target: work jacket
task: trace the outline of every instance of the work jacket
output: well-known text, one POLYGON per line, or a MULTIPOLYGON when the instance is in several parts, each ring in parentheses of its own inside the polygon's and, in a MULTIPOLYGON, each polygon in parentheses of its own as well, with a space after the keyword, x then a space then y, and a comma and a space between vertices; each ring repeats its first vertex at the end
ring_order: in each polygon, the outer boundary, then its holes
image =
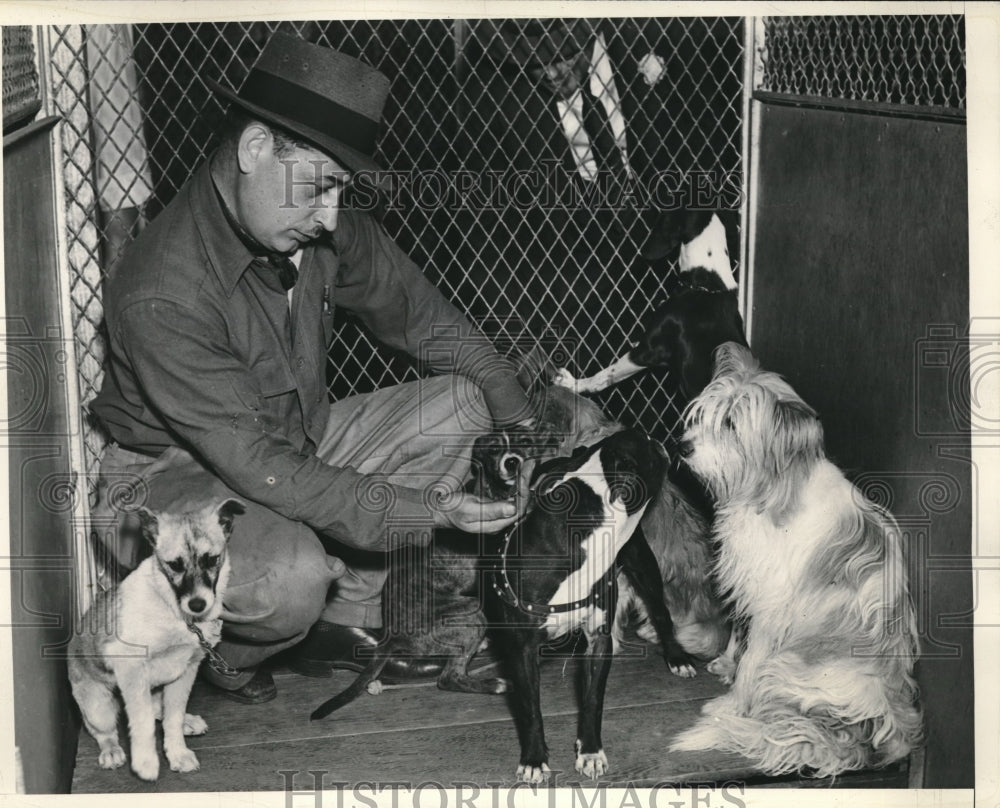
MULTIPOLYGON (((206 162, 179 193, 127 249, 104 291, 108 349, 103 387, 91 407, 117 443, 153 456, 174 445, 190 451, 235 492, 350 545, 374 549, 387 548, 386 511, 373 508, 360 489, 371 482, 352 469, 327 466, 314 454, 327 426, 328 405, 326 370, 335 306, 353 313, 382 343, 415 356, 429 371, 464 374, 480 385, 491 413, 499 423, 525 417, 527 402, 510 363, 498 355, 491 344, 425 277, 369 214, 344 209, 331 239, 304 248, 288 318, 285 293, 253 263, 254 257, 227 223, 206 162)), ((422 491, 394 486, 392 519, 427 522, 422 491)))

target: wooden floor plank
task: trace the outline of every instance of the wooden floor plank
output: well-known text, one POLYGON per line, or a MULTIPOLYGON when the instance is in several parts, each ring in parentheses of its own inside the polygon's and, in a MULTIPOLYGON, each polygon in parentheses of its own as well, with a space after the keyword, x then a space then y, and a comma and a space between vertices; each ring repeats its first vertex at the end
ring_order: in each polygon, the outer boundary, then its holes
MULTIPOLYGON (((476 777, 509 778, 517 755, 517 740, 506 697, 445 693, 432 685, 410 685, 389 689, 379 696, 366 695, 321 722, 309 722, 309 713, 321 702, 353 681, 353 674, 337 671, 332 679, 311 679, 277 672, 278 698, 265 705, 243 706, 220 697, 203 684, 195 685, 188 711, 201 714, 209 724, 208 734, 188 741, 203 763, 201 772, 181 776, 165 770, 156 785, 141 783, 128 770, 104 771, 96 767, 96 743, 82 734, 73 791, 80 793, 123 791, 281 789, 284 781, 275 773, 283 768, 306 771, 303 760, 329 771, 335 757, 339 778, 352 782, 363 779, 406 779, 413 782, 443 776, 466 783, 476 777), (443 749, 461 749, 444 772, 439 765, 443 749), (495 766, 495 759, 507 760, 506 766, 495 766)), ((613 737, 622 746, 618 758, 622 770, 641 777, 657 771, 662 749, 676 730, 688 725, 704 701, 725 691, 716 679, 702 669, 695 679, 685 680, 672 676, 658 656, 615 659, 606 695, 605 742, 610 749, 613 737), (651 727, 646 733, 634 733, 635 722, 651 727)), ((577 710, 575 665, 551 659, 542 665, 543 709, 551 748, 572 751, 577 710)), ((691 762, 684 771, 696 769, 701 765, 691 762)), ((572 769, 569 757, 563 764, 572 769)))
MULTIPOLYGON (((265 705, 242 706, 222 698, 202 684, 195 685, 188 711, 200 713, 210 725, 209 734, 188 741, 199 757, 202 770, 184 775, 169 771, 163 759, 160 780, 153 785, 139 781, 127 767, 107 772, 96 767, 97 746, 87 734, 81 734, 73 793, 232 791, 283 791, 290 777, 295 790, 312 790, 314 777, 308 771, 322 771, 323 784, 370 782, 437 783, 449 789, 461 784, 511 786, 518 756, 517 737, 505 697, 447 693, 430 686, 407 686, 388 690, 379 696, 364 696, 322 722, 309 722, 308 715, 319 703, 351 682, 354 675, 339 671, 332 679, 316 680, 278 672, 278 698, 265 705)), ((726 689, 701 667, 698 677, 686 681, 670 675, 660 658, 616 659, 608 685, 603 738, 612 769, 600 784, 646 787, 661 783, 741 781, 758 777, 743 757, 727 753, 672 753, 667 750, 674 735, 692 724, 704 703, 726 689)), ((546 734, 557 785, 587 784, 573 770, 573 744, 576 733, 576 692, 574 666, 553 659, 542 666, 542 692, 546 734)), ((834 785, 849 786, 855 779, 868 787, 905 786, 905 774, 891 773, 842 776, 834 785)), ((794 784, 794 777, 773 785, 794 784)))

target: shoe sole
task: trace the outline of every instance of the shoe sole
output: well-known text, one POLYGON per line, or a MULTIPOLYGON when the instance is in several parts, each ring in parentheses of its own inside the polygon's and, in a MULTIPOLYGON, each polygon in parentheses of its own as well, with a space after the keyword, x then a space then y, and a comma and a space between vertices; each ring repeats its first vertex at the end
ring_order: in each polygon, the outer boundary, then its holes
POLYGON ((249 695, 243 692, 246 686, 232 690, 226 689, 217 685, 210 683, 212 691, 232 701, 244 704, 260 704, 272 701, 276 698, 278 693, 277 688, 272 682, 271 686, 265 690, 257 692, 255 695, 249 695))
MULTIPOLYGON (((334 663, 328 661, 299 658, 287 661, 287 667, 293 672, 309 678, 325 679, 332 678, 334 669, 341 670, 346 670, 356 673, 360 673, 367 669, 366 665, 341 661, 334 663)), ((426 676, 409 676, 403 677, 382 675, 378 677, 380 681, 388 685, 403 684, 415 682, 436 680, 440 675, 440 671, 426 676)))

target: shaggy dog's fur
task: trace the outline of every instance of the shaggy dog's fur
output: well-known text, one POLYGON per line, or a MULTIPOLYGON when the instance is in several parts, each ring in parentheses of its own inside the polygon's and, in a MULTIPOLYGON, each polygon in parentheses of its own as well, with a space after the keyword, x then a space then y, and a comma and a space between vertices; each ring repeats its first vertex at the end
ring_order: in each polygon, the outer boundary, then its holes
POLYGON ((822 427, 813 410, 776 374, 762 371, 747 348, 729 342, 718 349, 713 380, 687 410, 682 454, 717 499, 715 530, 720 547, 717 569, 723 591, 730 592, 738 617, 750 621, 731 692, 708 703, 697 725, 676 738, 673 749, 724 749, 749 756, 769 775, 798 771, 820 777, 869 766, 883 766, 905 757, 920 741, 921 720, 913 671, 918 645, 913 607, 909 596, 899 528, 890 514, 865 498, 825 456, 822 427))

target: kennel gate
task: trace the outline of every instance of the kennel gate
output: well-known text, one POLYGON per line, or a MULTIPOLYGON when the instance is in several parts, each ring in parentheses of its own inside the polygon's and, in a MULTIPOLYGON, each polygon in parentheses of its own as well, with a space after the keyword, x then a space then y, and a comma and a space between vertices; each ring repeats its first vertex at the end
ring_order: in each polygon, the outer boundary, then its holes
MULTIPOLYGON (((284 30, 363 58, 393 78, 378 158, 394 175, 398 194, 388 197, 381 211, 386 228, 444 292, 483 327, 503 352, 516 356, 538 344, 558 362, 586 374, 617 357, 635 335, 640 318, 662 296, 663 280, 635 261, 655 209, 641 189, 656 177, 675 196, 698 183, 704 201, 739 209, 742 189, 744 84, 744 18, 661 18, 608 20, 386 21, 108 25, 51 27, 40 30, 50 111, 61 116, 72 307, 81 400, 85 406, 101 387, 103 358, 101 286, 125 243, 166 204, 210 151, 221 108, 203 80, 210 77, 238 88, 271 31, 284 30), (610 136, 607 111, 602 132, 587 125, 603 172, 600 182, 585 180, 561 122, 559 86, 544 79, 541 65, 561 62, 585 81, 588 59, 604 63, 600 78, 613 88, 626 129, 624 145, 610 136)), ((419 377, 410 361, 380 352, 364 332, 345 319, 334 342, 328 378, 332 397, 340 397, 419 377)), ((640 424, 662 438, 678 413, 661 383, 651 375, 598 398, 609 414, 640 424)), ((105 437, 94 423, 84 423, 83 444, 90 501, 105 437)))
MULTIPOLYGON (((637 332, 639 321, 662 293, 664 280, 635 259, 658 207, 703 190, 696 202, 744 210, 744 180, 750 135, 745 124, 751 90, 964 109, 964 40, 961 16, 941 16, 597 19, 473 21, 413 20, 64 26, 39 29, 48 112, 61 115, 67 237, 80 400, 89 403, 101 385, 103 357, 101 284, 123 244, 167 203, 210 150, 221 108, 203 80, 212 77, 237 88, 271 32, 283 29, 363 58, 393 78, 378 157, 394 174, 397 192, 381 211, 388 230, 453 301, 481 324, 502 351, 515 355, 538 344, 580 374, 590 373, 616 358, 637 332), (614 92, 625 127, 625 143, 608 136, 610 113, 590 144, 609 182, 586 181, 587 164, 569 145, 558 81, 546 81, 543 65, 560 64, 586 79, 587 62, 604 65, 593 73, 614 92), (665 187, 673 196, 652 198, 649 189, 665 187)), ((330 392, 337 398, 418 377, 411 362, 379 352, 364 332, 345 320, 331 349, 330 392)), ((676 420, 676 407, 653 373, 596 397, 610 415, 643 426, 661 439, 676 420)), ((94 424, 84 423, 83 442, 89 496, 105 439, 94 424)))

